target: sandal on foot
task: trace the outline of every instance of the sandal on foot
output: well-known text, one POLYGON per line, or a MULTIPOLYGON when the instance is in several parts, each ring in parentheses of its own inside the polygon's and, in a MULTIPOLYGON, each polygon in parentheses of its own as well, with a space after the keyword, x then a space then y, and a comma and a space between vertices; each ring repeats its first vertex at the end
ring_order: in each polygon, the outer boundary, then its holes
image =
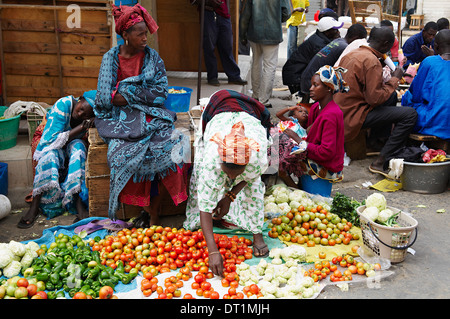
POLYGON ((27 229, 32 227, 35 223, 37 219, 42 213, 43 212, 39 209, 38 213, 34 216, 32 220, 28 222, 24 218, 23 216, 19 222, 18 221, 17 227, 23 229, 27 229))
POLYGON ((253 245, 253 247, 254 251, 254 256, 258 258, 264 258, 268 256, 269 256, 269 250, 267 244, 263 244, 265 245, 259 246, 253 245), (263 254, 261 254, 261 250, 262 251, 266 248, 267 248, 267 252, 263 254), (257 251, 258 253, 258 255, 255 254, 257 251))
POLYGON ((143 210, 140 215, 140 216, 135 219, 133 223, 133 227, 140 228, 146 228, 150 227, 150 214, 143 210))

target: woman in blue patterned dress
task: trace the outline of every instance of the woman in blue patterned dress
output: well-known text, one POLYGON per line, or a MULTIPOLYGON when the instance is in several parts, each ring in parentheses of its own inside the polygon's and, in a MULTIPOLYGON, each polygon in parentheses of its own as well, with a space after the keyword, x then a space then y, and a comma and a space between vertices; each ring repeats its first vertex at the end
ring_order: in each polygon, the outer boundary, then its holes
POLYGON ((33 199, 29 210, 18 223, 19 228, 31 228, 42 211, 50 219, 67 211, 78 216, 75 220, 88 217, 87 205, 88 201, 87 190, 85 183, 85 164, 87 148, 87 143, 83 138, 88 128, 92 126, 94 117, 93 106, 96 90, 85 92, 79 100, 71 96, 63 97, 56 102, 46 116, 47 120, 43 134, 33 156, 34 160, 38 162, 36 169, 33 186, 33 199))

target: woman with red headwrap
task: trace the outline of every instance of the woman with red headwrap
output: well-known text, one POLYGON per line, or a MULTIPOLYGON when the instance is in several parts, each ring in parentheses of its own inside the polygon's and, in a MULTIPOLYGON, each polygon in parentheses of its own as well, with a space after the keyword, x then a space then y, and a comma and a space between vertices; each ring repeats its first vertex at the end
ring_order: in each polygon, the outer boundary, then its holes
POLYGON ((267 255, 269 251, 262 235, 262 230, 264 222, 264 200, 265 186, 261 179, 262 175, 268 167, 267 149, 269 144, 267 129, 263 124, 262 118, 268 113, 267 109, 257 100, 229 90, 222 90, 215 93, 205 109, 202 121, 208 120, 206 126, 197 133, 195 144, 194 168, 192 173, 185 221, 183 226, 187 229, 196 229, 201 227, 206 241, 209 253, 209 267, 215 275, 223 276, 223 259, 214 240, 213 231, 213 221, 221 221, 222 225, 236 227, 253 233, 253 248, 255 257, 262 257, 267 255), (212 117, 204 116, 212 113, 212 117))
POLYGON ((159 191, 160 187, 165 187, 176 205, 187 199, 187 169, 185 152, 190 151, 190 146, 184 135, 177 131, 174 126, 176 114, 163 106, 168 94, 168 83, 164 63, 156 51, 147 46, 147 32, 155 33, 158 27, 146 9, 138 4, 134 6, 112 6, 116 25, 115 31, 124 39, 124 44, 112 48, 103 57, 98 80, 98 92, 95 102, 96 126, 100 135, 108 144, 108 163, 111 171, 110 182, 109 218, 115 220, 119 202, 144 208, 141 218, 144 222, 141 227, 159 223, 158 213, 160 200, 159 191))

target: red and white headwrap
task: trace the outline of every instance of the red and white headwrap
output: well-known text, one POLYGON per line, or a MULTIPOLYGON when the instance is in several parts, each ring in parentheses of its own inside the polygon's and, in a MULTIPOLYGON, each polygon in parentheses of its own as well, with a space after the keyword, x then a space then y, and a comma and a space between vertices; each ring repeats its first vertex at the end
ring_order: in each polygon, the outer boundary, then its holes
POLYGON ((115 29, 116 33, 120 35, 131 27, 140 22, 144 21, 151 34, 155 33, 158 29, 158 26, 146 9, 139 4, 134 5, 136 6, 126 6, 120 5, 119 7, 114 5, 112 6, 113 8, 112 13, 114 17, 116 26, 115 29))
POLYGON ((233 163, 239 165, 245 165, 249 163, 251 152, 252 150, 259 151, 259 145, 256 141, 245 136, 244 124, 240 121, 232 126, 231 132, 222 139, 220 133, 216 133, 210 140, 218 144, 218 152, 220 157, 223 162, 229 163, 233 163))

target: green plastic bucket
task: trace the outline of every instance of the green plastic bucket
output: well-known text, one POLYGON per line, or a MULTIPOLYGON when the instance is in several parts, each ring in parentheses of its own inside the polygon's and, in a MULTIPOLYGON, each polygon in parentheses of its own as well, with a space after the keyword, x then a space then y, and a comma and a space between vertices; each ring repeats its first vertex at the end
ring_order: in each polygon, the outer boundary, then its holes
POLYGON ((4 113, 7 108, 6 106, 0 106, 0 150, 3 150, 11 148, 15 146, 17 142, 17 138, 20 120, 21 114, 11 118, 5 119, 1 119, 4 113))

